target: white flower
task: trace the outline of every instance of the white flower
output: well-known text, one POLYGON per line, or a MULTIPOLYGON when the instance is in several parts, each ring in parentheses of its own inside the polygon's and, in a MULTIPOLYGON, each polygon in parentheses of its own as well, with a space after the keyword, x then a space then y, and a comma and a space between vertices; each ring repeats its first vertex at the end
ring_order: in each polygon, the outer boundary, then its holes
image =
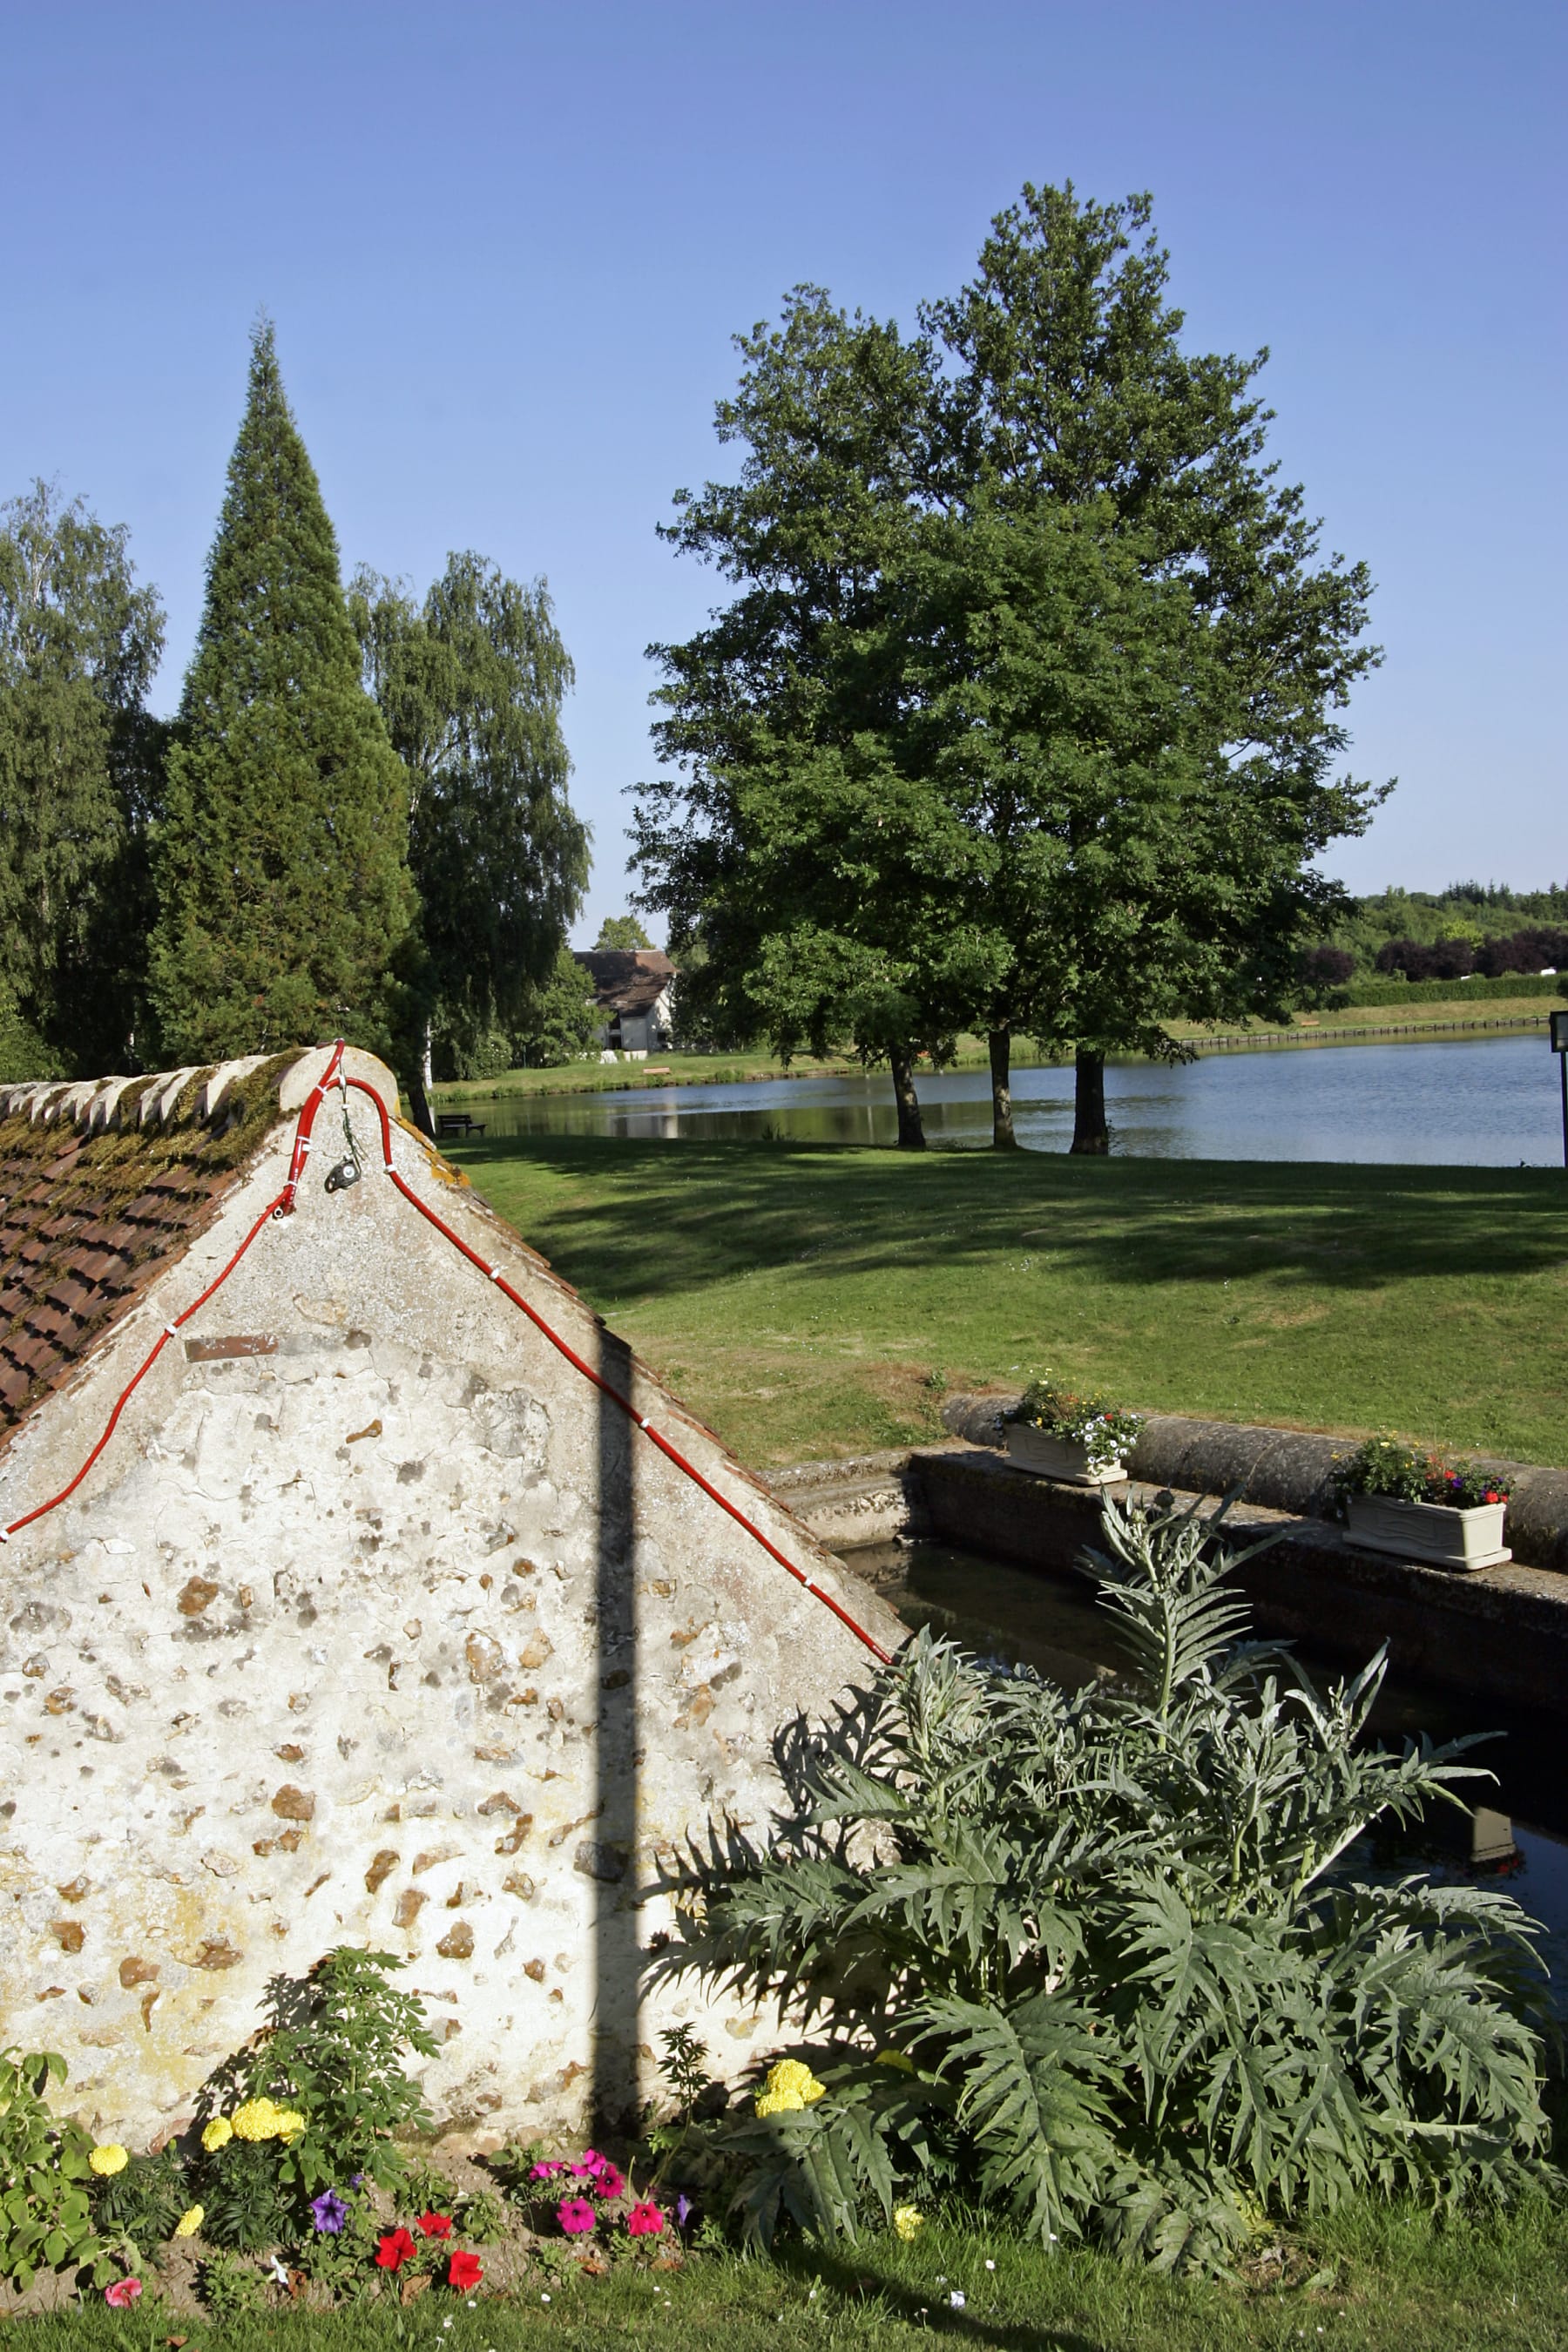
POLYGON ((276 2254, 269 2258, 269 2274, 278 2283, 286 2286, 289 2283, 289 2273, 286 2266, 276 2254))
POLYGON ((966 2296, 963 2290, 954 2289, 950 2292, 950 2306, 955 2309, 962 2309, 965 2307, 966 2296))
POLYGON ((996 2265, 994 2260, 991 2258, 986 2258, 984 2263, 986 2270, 990 2272, 994 2272, 996 2265))

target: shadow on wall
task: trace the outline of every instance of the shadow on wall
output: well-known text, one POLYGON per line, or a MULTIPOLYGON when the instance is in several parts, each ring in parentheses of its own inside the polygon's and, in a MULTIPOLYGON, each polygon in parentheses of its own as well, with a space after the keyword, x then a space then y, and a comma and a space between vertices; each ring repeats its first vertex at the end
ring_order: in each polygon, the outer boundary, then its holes
MULTIPOLYGON (((637 1821, 637 1713, 638 1670, 634 1549, 634 1427, 626 1412, 601 1390, 598 1397, 595 1765, 597 1818, 588 1825, 591 1836, 574 1851, 574 1865, 590 1878, 594 1889, 592 2050, 592 2112, 595 2122, 617 2127, 635 2122, 638 2108, 639 1932, 635 1858, 637 1821)), ((632 1359, 626 1343, 601 1328, 597 1370, 621 1396, 632 1395, 632 1359)))

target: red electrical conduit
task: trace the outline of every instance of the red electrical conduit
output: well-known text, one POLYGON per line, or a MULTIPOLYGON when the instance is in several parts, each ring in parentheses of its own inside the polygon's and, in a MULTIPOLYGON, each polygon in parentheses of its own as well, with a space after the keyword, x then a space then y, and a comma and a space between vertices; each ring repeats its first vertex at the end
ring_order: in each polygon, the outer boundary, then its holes
POLYGON ((636 1409, 631 1401, 579 1356, 497 1268, 490 1265, 418 1196, 399 1174, 392 1160, 390 1114, 377 1088, 341 1071, 345 1042, 340 1039, 321 1076, 300 1109, 285 1185, 258 1216, 228 1262, 197 1298, 163 1329, 118 1399, 102 1433, 72 1480, 56 1495, 0 1530, 0 1543, 54 1509, 76 1491, 108 1444, 130 1398, 167 1342, 222 1286, 268 1222, 290 1213, 310 1150, 315 1116, 332 1082, 363 1092, 374 1105, 380 1123, 384 1171, 401 1195, 463 1256, 484 1274, 570 1364, 603 1394, 612 1401, 658 1450, 745 1531, 778 1564, 852 1633, 881 1664, 890 1663, 889 1654, 837 1601, 786 1556, 771 1539, 636 1409))

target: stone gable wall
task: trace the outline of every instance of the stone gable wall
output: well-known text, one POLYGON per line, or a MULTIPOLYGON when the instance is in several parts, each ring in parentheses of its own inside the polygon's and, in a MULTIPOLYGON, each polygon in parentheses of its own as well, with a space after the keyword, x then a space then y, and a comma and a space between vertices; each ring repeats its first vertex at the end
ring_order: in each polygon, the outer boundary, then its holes
MULTIPOLYGON (((768 2025, 691 1988, 638 2002, 639 1957, 667 1912, 643 1890, 714 1817, 762 1829, 779 1794, 772 1743, 796 1712, 823 1719, 871 1666, 864 1648, 608 1405, 384 1181, 370 1107, 355 1099, 365 1181, 328 1197, 314 1156, 293 1217, 269 1224, 221 1292, 160 1359, 79 1495, 0 1552, 0 1949, 5 2042, 62 2050, 72 2070, 65 2101, 95 2128, 142 2145, 184 2115, 208 2070, 255 2029, 265 1981, 349 1940, 405 1957, 444 2044, 425 2087, 443 2127, 467 2137, 565 2130, 648 2094, 659 2024, 695 2016, 726 2072, 742 2066, 768 2025)), ((415 1139, 397 1133, 399 1170, 780 1543, 890 1648, 898 1622, 667 1397, 570 1291, 415 1139)), ((218 1218, 103 1341, 73 1383, 34 1411, 0 1459, 0 1517, 11 1519, 71 1475, 158 1328, 201 1290, 282 1179, 291 1128, 276 1128, 218 1218)))

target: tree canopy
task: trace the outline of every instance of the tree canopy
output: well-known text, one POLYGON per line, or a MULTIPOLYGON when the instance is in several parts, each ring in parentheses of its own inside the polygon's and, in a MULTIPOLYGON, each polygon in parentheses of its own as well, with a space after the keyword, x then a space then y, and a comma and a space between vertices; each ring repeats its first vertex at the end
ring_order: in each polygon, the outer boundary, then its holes
POLYGON ((635 914, 605 917, 594 945, 596 951, 652 950, 654 943, 635 914))
POLYGON ((419 604, 405 586, 362 570, 350 597, 368 684, 410 778, 410 861, 421 904, 418 992, 428 1055, 432 1037, 463 1056, 485 1035, 521 1027, 538 1013, 538 991, 555 977, 558 955, 587 881, 589 835, 568 801, 569 761, 560 712, 574 675, 543 581, 520 584, 482 556, 468 551, 449 555, 446 571, 419 604))
POLYGON ((142 948, 147 916, 146 829, 157 793, 161 731, 144 704, 163 645, 163 614, 155 591, 136 582, 124 528, 101 525, 78 499, 65 502, 42 480, 0 510, 0 1022, 7 1075, 124 1066, 133 1050, 142 948))
POLYGON ((287 402, 269 322, 254 334, 247 399, 209 564, 203 619, 167 768, 166 803, 155 846, 160 910, 151 952, 151 982, 167 1053, 195 1060, 279 1047, 331 1031, 388 1052, 404 1014, 401 973, 416 907, 407 866, 407 779, 360 674, 360 654, 342 591, 337 546, 316 477, 287 402))
POLYGON ((1263 457, 1268 413, 1250 391, 1264 359, 1185 354, 1146 197, 1101 207, 1070 189, 1031 189, 994 223, 971 285, 921 310, 917 335, 838 310, 820 289, 795 289, 779 324, 737 339, 744 363, 737 394, 718 409, 720 439, 746 445, 739 481, 678 495, 674 543, 716 566, 738 593, 687 644, 653 648, 666 673, 655 742, 676 772, 642 787, 636 840, 647 903, 669 913, 672 948, 701 930, 710 960, 693 987, 739 1031, 766 1030, 782 1051, 832 1032, 893 1063, 906 1140, 900 1056, 967 1026, 991 1037, 998 1140, 1009 1140, 1007 1044, 1018 1028, 1079 1055, 1081 1148, 1103 1149, 1102 1055, 1115 1046, 1171 1052, 1163 1022, 1279 1009, 1300 981, 1300 950, 1334 895, 1310 863, 1329 840, 1363 826, 1378 794, 1330 773, 1347 740, 1338 713, 1376 650, 1361 645, 1371 586, 1363 567, 1319 558, 1317 527, 1263 457))

